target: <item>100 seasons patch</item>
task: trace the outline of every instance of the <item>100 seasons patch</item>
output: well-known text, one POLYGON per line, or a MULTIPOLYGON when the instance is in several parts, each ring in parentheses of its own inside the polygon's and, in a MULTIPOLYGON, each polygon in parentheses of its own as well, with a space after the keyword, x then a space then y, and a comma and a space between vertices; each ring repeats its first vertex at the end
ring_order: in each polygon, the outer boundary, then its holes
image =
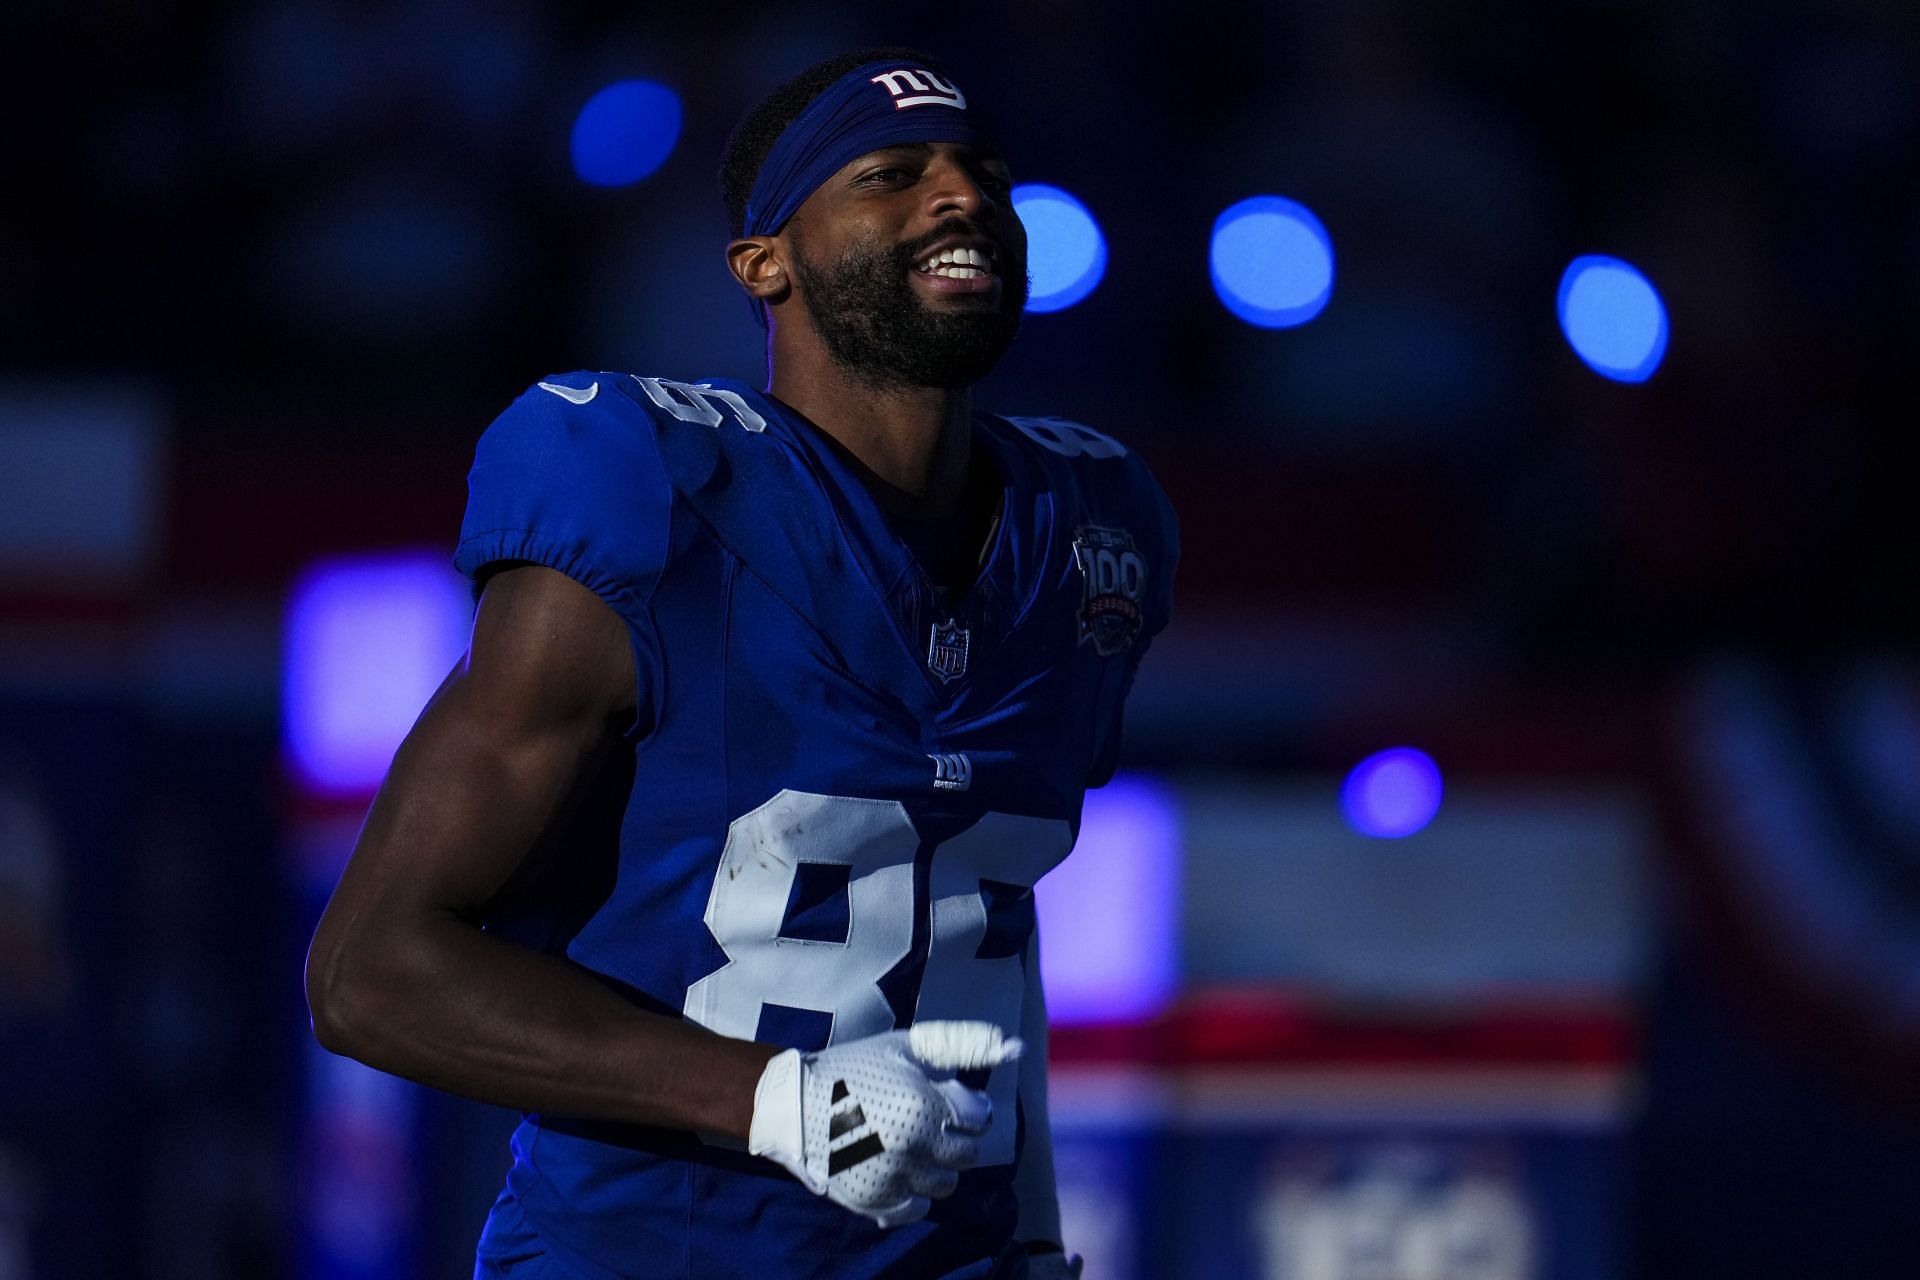
POLYGON ((1148 566, 1127 530, 1093 525, 1079 528, 1073 546, 1075 562, 1083 576, 1083 595, 1079 619, 1079 642, 1091 641, 1101 656, 1112 656, 1130 649, 1141 631, 1148 566))

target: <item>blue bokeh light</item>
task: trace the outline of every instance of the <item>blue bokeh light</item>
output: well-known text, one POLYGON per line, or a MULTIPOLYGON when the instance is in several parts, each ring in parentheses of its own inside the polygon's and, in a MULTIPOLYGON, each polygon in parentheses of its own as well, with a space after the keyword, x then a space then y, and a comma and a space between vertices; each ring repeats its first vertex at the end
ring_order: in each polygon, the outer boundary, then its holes
POLYGON ((646 178, 660 168, 673 151, 682 129, 682 108, 678 95, 669 87, 647 80, 634 79, 617 82, 595 93, 582 108, 571 131, 571 157, 576 175, 590 184, 606 187, 626 186, 646 178))
POLYGON ((1669 335, 1667 311, 1656 289, 1638 269, 1619 259, 1600 255, 1576 257, 1563 274, 1558 291, 1557 308, 1561 327, 1574 351, 1594 371, 1613 380, 1632 383, 1646 381, 1658 367, 1666 351, 1669 335))
POLYGON ((1352 768, 1342 790, 1342 806, 1349 824, 1363 835, 1385 838, 1399 838, 1415 834, 1430 823, 1440 806, 1443 788, 1440 770, 1429 756, 1413 747, 1397 747, 1371 755, 1352 768))
POLYGON ((1107 261, 1107 246, 1096 220, 1081 202, 1063 189, 1043 184, 1024 184, 1014 187, 1011 198, 1027 232, 1031 286, 1026 311, 1040 313, 1057 311, 1074 305, 1089 295, 1102 279, 1107 261))
POLYGON ((1334 279, 1334 256, 1330 237, 1317 217, 1303 205, 1283 197, 1267 195, 1242 200, 1224 210, 1214 223, 1209 257, 1212 285, 1224 305, 1238 317, 1258 327, 1280 328, 1300 325, 1316 317, 1329 301, 1334 279))

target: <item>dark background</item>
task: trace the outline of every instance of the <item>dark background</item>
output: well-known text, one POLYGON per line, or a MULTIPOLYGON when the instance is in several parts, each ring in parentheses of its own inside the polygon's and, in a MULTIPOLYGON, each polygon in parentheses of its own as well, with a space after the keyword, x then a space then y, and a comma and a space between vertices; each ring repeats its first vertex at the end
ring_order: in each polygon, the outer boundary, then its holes
MULTIPOLYGON (((331 865, 301 862, 299 832, 356 821, 360 801, 303 799, 280 763, 279 621, 289 583, 316 557, 405 546, 451 551, 476 435, 530 381, 569 368, 758 379, 761 335, 723 270, 717 155, 736 117, 778 79, 846 46, 907 41, 938 53, 998 123, 1017 178, 1063 185, 1097 214, 1111 252, 1103 284, 1078 307, 1034 317, 978 399, 999 411, 1066 414, 1122 437, 1149 459, 1182 513, 1178 619, 1147 665, 1130 734, 1129 766, 1180 782, 1276 785, 1335 775, 1375 748, 1417 740, 1456 783, 1625 786, 1655 821, 1640 904, 1648 939, 1636 981, 1597 995, 1628 1034, 1635 1101, 1618 1125, 1617 1275, 1890 1276, 1919 1273, 1920 729, 1911 463, 1902 462, 1920 290, 1920 47, 1910 6, 1888 2, 1067 6, 208 4, 125 3, 26 7, 0 31, 0 442, 6 438, 0 636, 0 1276, 332 1274, 299 1245, 311 1123, 298 961, 331 865), (1208 286, 1207 233, 1226 204, 1272 191, 1312 207, 1334 240, 1338 274, 1327 310, 1300 329, 1259 330, 1232 317, 1208 286), (1599 378, 1571 352, 1554 317, 1555 284, 1572 257, 1598 251, 1639 266, 1666 299, 1672 346, 1644 385, 1599 378), (99 516, 103 552, 62 549, 42 475, 47 424, 109 416, 150 423, 130 487, 146 505, 99 516), (671 85, 686 109, 681 141, 659 173, 618 190, 584 185, 568 164, 568 130, 596 88, 632 76, 671 85)), ((414 1217, 431 1238, 407 1266, 430 1275, 472 1237, 495 1174, 494 1132, 451 1103, 419 1102, 414 1217)), ((1544 1018, 1597 994, 1530 996, 1544 1018)))

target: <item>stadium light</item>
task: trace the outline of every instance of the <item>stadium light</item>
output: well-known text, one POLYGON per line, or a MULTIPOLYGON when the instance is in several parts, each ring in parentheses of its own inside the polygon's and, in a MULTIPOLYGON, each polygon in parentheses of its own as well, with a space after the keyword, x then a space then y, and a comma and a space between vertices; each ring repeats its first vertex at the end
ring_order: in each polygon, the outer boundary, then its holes
POLYGON ((310 792, 335 796, 369 793, 377 788, 401 740, 465 647, 473 614, 466 582, 437 554, 401 553, 332 559, 313 565, 294 586, 285 620, 283 671, 283 748, 296 779, 310 792))
POLYGON ((1429 756, 1413 747, 1397 747, 1371 755, 1355 766, 1346 779, 1342 794, 1342 806, 1349 824, 1361 834, 1382 838, 1402 838, 1416 833, 1429 825, 1440 805, 1443 791, 1440 770, 1429 756))
POLYGON ((1026 311, 1040 313, 1062 310, 1084 300, 1100 282, 1106 266, 1107 247, 1096 220, 1079 200, 1060 188, 1043 184, 1022 184, 1012 189, 1013 204, 1027 231, 1031 286, 1026 311))
POLYGON ((620 187, 636 183, 658 170, 674 150, 682 128, 682 108, 678 95, 670 88, 649 80, 635 79, 617 82, 596 92, 580 110, 571 134, 571 156, 575 172, 584 182, 603 187, 620 187))
POLYGON ((1042 879, 1035 892, 1041 939, 1041 961, 1051 1021, 1062 1025, 1146 1018, 1162 1010, 1177 993, 1182 834, 1175 798, 1166 785, 1141 775, 1121 775, 1104 787, 1087 792, 1076 852, 1042 879))
POLYGON ((1563 273, 1558 290, 1557 308, 1561 327, 1574 352, 1594 371, 1612 380, 1630 383, 1644 382, 1656 371, 1666 351, 1669 335, 1667 311, 1656 289, 1638 269, 1619 259, 1596 254, 1576 258, 1563 273))
POLYGON ((1334 277, 1334 257, 1330 237, 1318 218, 1302 204, 1280 196, 1266 195, 1244 199, 1222 211, 1214 225, 1210 246, 1210 274, 1217 296, 1233 314, 1255 326, 1282 329, 1303 324, 1317 316, 1330 299, 1334 277))

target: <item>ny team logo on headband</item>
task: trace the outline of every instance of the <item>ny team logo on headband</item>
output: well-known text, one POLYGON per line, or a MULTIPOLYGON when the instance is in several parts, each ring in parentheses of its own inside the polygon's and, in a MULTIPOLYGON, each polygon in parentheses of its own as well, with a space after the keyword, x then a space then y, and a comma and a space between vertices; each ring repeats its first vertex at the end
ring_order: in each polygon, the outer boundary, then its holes
POLYGON ((947 141, 977 147, 992 147, 990 136, 966 109, 968 100, 956 85, 922 66, 878 59, 854 68, 822 91, 779 135, 762 163, 745 206, 744 235, 776 235, 805 200, 841 167, 864 155, 886 147, 947 141), (937 105, 950 110, 903 115, 901 109, 937 105))
POLYGON ((899 109, 925 105, 943 105, 963 110, 967 105, 965 96, 957 87, 924 68, 910 69, 902 68, 886 71, 871 77, 871 82, 883 84, 894 99, 894 108, 899 109))

